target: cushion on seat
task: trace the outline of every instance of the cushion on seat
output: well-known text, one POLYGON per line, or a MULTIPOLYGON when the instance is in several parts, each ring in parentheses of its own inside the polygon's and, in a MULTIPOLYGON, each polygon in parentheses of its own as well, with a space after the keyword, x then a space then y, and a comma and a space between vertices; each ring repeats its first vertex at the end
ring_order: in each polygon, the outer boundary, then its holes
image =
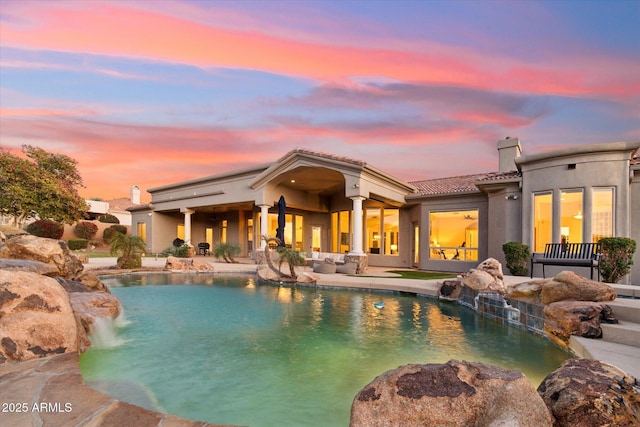
POLYGON ((353 262, 347 262, 345 263, 337 266, 336 271, 337 273, 348 274, 356 274, 357 272, 357 263, 353 262))

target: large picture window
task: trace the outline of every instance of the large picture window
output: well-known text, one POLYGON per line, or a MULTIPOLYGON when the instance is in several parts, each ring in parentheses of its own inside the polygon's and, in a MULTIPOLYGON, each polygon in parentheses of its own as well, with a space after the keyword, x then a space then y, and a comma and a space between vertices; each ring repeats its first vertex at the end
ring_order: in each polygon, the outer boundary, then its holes
POLYGON ((561 198, 561 226, 560 230, 561 242, 566 243, 572 242, 579 243, 583 243, 583 192, 581 188, 580 190, 561 190, 560 194, 561 198))
POLYGON ((332 237, 331 241, 332 247, 332 252, 341 253, 347 253, 350 251, 351 237, 350 211, 341 211, 332 213, 331 222, 332 220, 332 237))
POLYGON ((612 237, 614 234, 613 224, 614 212, 614 188, 593 188, 592 207, 592 242, 597 242, 601 239, 607 237, 612 237))
POLYGON ((533 248, 534 252, 543 252, 546 244, 552 242, 552 214, 553 210, 552 203, 552 193, 548 192, 549 193, 542 193, 534 194, 533 199, 533 228, 533 248))
POLYGON ((478 261, 478 217, 479 211, 475 209, 459 211, 431 212, 429 216, 430 232, 430 259, 436 259, 478 261))
POLYGON ((366 238, 367 252, 371 254, 398 255, 399 247, 399 210, 394 208, 370 208, 366 210, 366 238))

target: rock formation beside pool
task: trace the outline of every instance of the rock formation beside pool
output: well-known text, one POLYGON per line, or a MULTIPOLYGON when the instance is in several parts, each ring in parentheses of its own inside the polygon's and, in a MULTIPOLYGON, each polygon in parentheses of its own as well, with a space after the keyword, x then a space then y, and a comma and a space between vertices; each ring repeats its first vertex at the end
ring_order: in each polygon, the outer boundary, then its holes
POLYGON ((615 289, 607 284, 591 280, 581 276, 571 271, 563 271, 544 284, 541 291, 542 304, 549 304, 554 302, 567 300, 600 302, 603 301, 613 301, 616 297, 615 289))
POLYGON ((352 404, 350 426, 395 425, 509 425, 540 427, 552 425, 553 420, 544 402, 526 377, 520 372, 485 364, 451 360, 445 364, 407 365, 385 372, 363 388, 356 396, 352 404))
POLYGON ((79 259, 71 253, 65 241, 43 238, 31 235, 17 235, 8 238, 0 244, 0 258, 39 261, 57 268, 59 276, 72 279, 82 272, 84 267, 79 259))
POLYGON ((471 270, 462 277, 462 281, 463 285, 478 291, 502 293, 503 295, 505 292, 504 277, 501 263, 493 258, 489 258, 479 264, 477 268, 471 270))
POLYGON ((544 307, 544 313, 545 317, 544 326, 544 333, 556 344, 567 349, 571 335, 589 338, 601 338, 602 334, 601 323, 618 323, 611 308, 606 304, 599 302, 575 301, 562 301, 549 304, 544 307))
POLYGON ((583 359, 569 359, 559 368, 544 379, 538 388, 538 391, 556 419, 556 426, 562 427, 577 426, 589 427, 604 426, 640 426, 640 383, 634 378, 617 368, 599 361, 583 359))
POLYGON ((84 272, 82 264, 69 250, 65 242, 28 235, 16 235, 0 242, 0 256, 11 258, 0 258, 0 358, 0 363, 25 360, 61 353, 84 351, 91 345, 88 336, 93 330, 96 318, 115 318, 122 312, 119 300, 109 292, 109 288, 92 273, 84 272))
POLYGON ((166 261, 165 265, 164 270, 175 272, 195 272, 193 271, 202 272, 213 271, 214 267, 209 263, 192 258, 181 258, 169 256, 166 261))
POLYGON ((55 354, 78 351, 79 344, 77 322, 67 294, 64 289, 55 279, 29 272, 0 271, 0 355, 0 363, 25 360, 55 354))

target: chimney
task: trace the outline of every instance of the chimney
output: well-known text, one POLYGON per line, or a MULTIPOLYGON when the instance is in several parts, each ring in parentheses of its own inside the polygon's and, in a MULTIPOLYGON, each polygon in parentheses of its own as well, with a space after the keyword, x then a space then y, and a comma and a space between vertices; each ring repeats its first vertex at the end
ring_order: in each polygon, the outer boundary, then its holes
POLYGON ((139 205, 140 205, 140 188, 136 185, 135 185, 131 187, 131 195, 130 199, 132 204, 139 205))
POLYGON ((499 172, 507 172, 516 170, 515 160, 521 156, 522 151, 519 138, 512 138, 507 136, 505 139, 498 141, 497 148, 499 152, 499 172))

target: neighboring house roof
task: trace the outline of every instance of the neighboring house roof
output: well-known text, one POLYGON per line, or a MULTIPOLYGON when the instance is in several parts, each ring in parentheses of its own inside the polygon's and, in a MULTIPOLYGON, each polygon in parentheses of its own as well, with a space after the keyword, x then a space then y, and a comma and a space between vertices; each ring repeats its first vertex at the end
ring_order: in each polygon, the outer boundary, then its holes
POLYGON ((108 201, 109 205, 109 211, 122 212, 126 212, 128 208, 133 207, 138 205, 131 202, 130 198, 122 197, 124 198, 119 198, 108 201))

